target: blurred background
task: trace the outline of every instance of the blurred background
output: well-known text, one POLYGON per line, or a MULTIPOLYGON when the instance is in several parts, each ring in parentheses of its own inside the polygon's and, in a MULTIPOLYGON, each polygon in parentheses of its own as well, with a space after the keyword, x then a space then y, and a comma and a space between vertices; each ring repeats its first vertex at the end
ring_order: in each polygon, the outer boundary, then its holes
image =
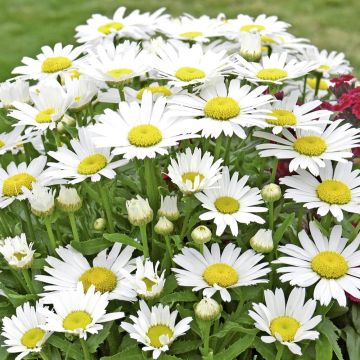
POLYGON ((238 0, 127 0, 123 1, 115 0, 0 0, 0 81, 9 78, 12 69, 19 64, 23 55, 32 57, 39 53, 42 45, 53 45, 57 42, 68 43, 74 43, 74 26, 84 23, 93 13, 101 13, 110 17, 118 6, 125 6, 130 10, 138 8, 142 11, 152 11, 163 6, 173 15, 178 15, 184 12, 197 16, 204 14, 215 17, 219 12, 223 12, 229 17, 235 17, 239 12, 255 16, 262 13, 269 15, 277 15, 280 19, 293 24, 289 31, 299 37, 305 37, 318 47, 345 52, 346 56, 351 62, 356 74, 360 76, 360 0, 354 0, 238 0))

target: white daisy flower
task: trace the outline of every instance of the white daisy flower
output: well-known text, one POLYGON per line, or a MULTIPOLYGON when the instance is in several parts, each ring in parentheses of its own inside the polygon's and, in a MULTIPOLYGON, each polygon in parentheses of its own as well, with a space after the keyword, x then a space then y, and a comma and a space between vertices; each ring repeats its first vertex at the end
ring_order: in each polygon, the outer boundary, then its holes
POLYGON ((73 151, 63 146, 56 151, 49 151, 48 154, 59 162, 48 162, 49 168, 46 175, 55 180, 63 181, 63 179, 69 179, 71 184, 82 182, 89 178, 93 182, 97 182, 103 177, 110 179, 114 178, 117 174, 114 170, 127 164, 128 160, 121 160, 113 161, 114 156, 110 154, 110 147, 96 148, 93 142, 94 134, 87 128, 82 127, 78 129, 79 140, 73 139, 70 141, 73 151))
POLYGON ((20 236, 10 237, 5 238, 0 245, 0 253, 2 254, 9 266, 19 269, 26 269, 30 267, 32 263, 35 250, 32 249, 33 243, 28 244, 27 241, 26 236, 23 232, 20 236))
POLYGON ((322 318, 321 315, 313 316, 316 308, 316 300, 310 299, 305 303, 305 289, 293 288, 286 302, 283 290, 278 288, 274 291, 268 290, 264 290, 265 304, 261 303, 257 304, 253 302, 253 310, 249 310, 249 315, 255 322, 255 327, 262 331, 266 332, 268 336, 261 336, 261 340, 266 343, 272 343, 279 341, 282 345, 287 346, 290 351, 297 355, 302 355, 301 348, 297 343, 303 340, 316 340, 319 336, 319 331, 311 330, 320 323, 322 318))
POLYGON ((218 37, 222 35, 220 31, 219 32, 219 27, 222 23, 217 19, 213 19, 208 16, 204 15, 198 18, 196 18, 188 14, 184 14, 184 15, 174 19, 167 19, 159 24, 157 29, 171 39, 176 39, 186 41, 192 41, 200 43, 207 42, 214 37, 218 37))
POLYGON ((139 297, 146 299, 153 299, 158 297, 161 293, 164 287, 165 283, 165 269, 159 276, 158 273, 159 261, 155 264, 148 259, 143 260, 143 257, 137 257, 136 260, 136 271, 132 274, 123 269, 122 273, 131 285, 131 287, 135 290, 139 297))
POLYGON ((36 183, 33 185, 31 190, 25 187, 23 188, 23 192, 30 204, 32 213, 37 216, 49 216, 53 212, 55 205, 55 190, 51 190, 50 188, 42 186, 36 183))
POLYGON ((50 275, 36 275, 36 280, 46 283, 43 288, 47 293, 40 294, 45 297, 46 302, 49 295, 68 291, 76 289, 78 282, 82 282, 86 292, 92 284, 95 286, 95 290, 102 293, 109 292, 109 300, 117 299, 127 301, 132 301, 136 299, 136 293, 131 288, 127 281, 121 273, 121 268, 131 273, 135 267, 131 258, 134 248, 127 246, 122 250, 122 245, 116 242, 107 254, 107 249, 100 252, 94 259, 91 266, 84 256, 68 244, 66 248, 62 247, 57 248, 56 251, 61 260, 51 256, 46 257, 46 262, 50 265, 44 267, 44 271, 50 275))
POLYGON ((16 308, 16 314, 9 317, 4 317, 2 320, 3 325, 1 335, 5 338, 3 346, 7 347, 7 352, 14 354, 19 353, 14 360, 20 360, 31 353, 39 353, 42 349, 43 345, 51 334, 51 332, 43 330, 46 320, 45 316, 42 313, 43 307, 37 302, 35 306, 31 306, 29 302, 27 302, 16 308))
POLYGON ((280 179, 280 183, 289 186, 285 193, 284 197, 289 198, 298 203, 304 203, 304 207, 308 209, 317 209, 317 215, 324 216, 329 212, 339 221, 343 221, 343 211, 360 214, 360 170, 352 170, 352 162, 340 163, 337 164, 334 170, 331 161, 325 160, 325 167, 319 169, 319 179, 304 170, 297 170, 298 175, 287 176, 280 179))
POLYGON ((298 55, 299 60, 304 61, 316 61, 319 65, 315 70, 322 73, 324 77, 329 77, 333 75, 340 75, 349 73, 353 70, 348 60, 345 59, 345 55, 341 52, 339 53, 335 51, 328 52, 327 50, 319 50, 316 46, 312 46, 303 49, 302 53, 298 55))
POLYGON ((15 100, 22 103, 26 103, 30 102, 29 83, 21 79, 17 79, 13 81, 7 81, 0 84, 0 108, 10 108, 15 100))
POLYGON ((12 153, 17 153, 24 143, 30 142, 38 135, 33 132, 26 132, 22 134, 26 126, 16 126, 12 131, 8 132, 0 133, 0 155, 2 155, 9 151, 14 152, 12 153))
POLYGON ((230 73, 230 63, 225 50, 217 52, 210 50, 204 50, 200 44, 196 44, 191 47, 187 44, 180 41, 173 41, 158 47, 156 56, 154 56, 151 66, 158 72, 160 78, 164 78, 168 80, 170 85, 181 87, 192 85, 201 85, 218 78, 226 73, 230 73))
POLYGON ((103 115, 99 116, 92 130, 97 136, 94 137, 95 145, 100 147, 105 146, 109 146, 114 147, 113 155, 123 154, 126 159, 130 159, 134 158, 143 159, 147 157, 154 158, 157 154, 164 155, 168 153, 167 148, 178 145, 179 140, 197 137, 197 135, 189 133, 186 122, 180 121, 174 116, 173 112, 166 107, 166 97, 160 97, 153 102, 151 91, 145 91, 142 98, 141 104, 134 102, 130 103, 124 102, 120 102, 118 112, 108 109, 105 110, 103 115))
POLYGON ((321 126, 330 123, 331 112, 327 110, 316 110, 321 104, 321 100, 316 100, 308 102, 302 105, 296 105, 300 94, 299 92, 293 92, 281 100, 274 101, 271 105, 265 105, 265 108, 269 110, 270 112, 267 117, 263 122, 263 127, 272 127, 272 131, 274 134, 278 134, 282 132, 284 128, 289 128, 295 130, 311 130, 321 134, 321 126))
POLYGON ((210 220, 214 219, 214 222, 217 226, 216 235, 219 236, 223 234, 227 226, 229 226, 233 235, 238 236, 238 222, 247 224, 254 222, 261 224, 265 223, 264 219, 253 213, 266 212, 266 208, 260 206, 263 202, 258 188, 251 188, 245 185, 250 176, 244 176, 239 179, 239 173, 235 171, 230 179, 229 169, 225 166, 222 171, 222 177, 215 183, 211 189, 204 190, 204 192, 195 194, 198 200, 202 203, 202 207, 208 211, 199 216, 201 220, 210 220))
POLYGON ((228 89, 225 83, 224 77, 215 82, 210 84, 202 89, 199 95, 192 94, 175 96, 169 100, 176 115, 192 119, 191 125, 195 131, 201 131, 202 137, 208 137, 217 138, 223 133, 227 136, 233 136, 234 133, 242 139, 247 138, 243 127, 258 126, 263 127, 268 111, 261 108, 274 98, 270 95, 262 95, 267 88, 266 86, 260 86, 253 90, 249 85, 241 86, 240 80, 236 79, 231 80, 228 89))
POLYGON ((346 292, 355 298, 360 298, 360 253, 359 249, 360 239, 360 233, 351 243, 347 244, 348 239, 341 237, 342 233, 341 225, 337 225, 332 228, 329 238, 322 234, 314 221, 309 223, 311 239, 304 229, 298 235, 301 246, 290 244, 284 246, 280 246, 278 250, 286 255, 278 258, 274 263, 284 265, 277 269, 281 282, 289 282, 293 286, 309 287, 315 285, 313 296, 315 299, 319 300, 322 305, 328 305, 333 298, 338 302, 340 306, 346 306, 346 292))
POLYGON ((179 286, 192 287, 193 292, 203 290, 203 296, 212 297, 218 290, 223 301, 230 302, 231 298, 228 289, 244 286, 250 286, 255 284, 268 282, 269 280, 262 278, 271 271, 267 262, 260 262, 264 256, 260 254, 256 254, 251 248, 240 255, 241 249, 233 244, 228 244, 221 253, 220 248, 218 244, 212 244, 211 251, 204 245, 203 248, 203 256, 199 251, 192 248, 183 248, 181 253, 174 256, 173 261, 183 269, 171 268, 175 274, 179 286))
POLYGON ((125 16, 126 8, 124 7, 119 7, 115 12, 112 18, 97 14, 93 14, 91 18, 87 20, 86 25, 80 25, 75 28, 76 33, 75 37, 79 43, 97 42, 104 39, 123 38, 130 38, 138 40, 142 39, 146 39, 155 32, 157 23, 168 17, 168 15, 160 15, 164 12, 165 8, 161 8, 151 14, 147 12, 140 14, 139 10, 135 10, 125 16))
POLYGON ((290 54, 292 54, 295 56, 303 52, 304 49, 313 46, 309 44, 309 40, 305 38, 298 38, 293 35, 289 33, 283 33, 280 35, 276 35, 278 34, 268 36, 264 35, 261 37, 263 46, 271 46, 272 52, 280 53, 286 51, 290 54))
POLYGON ((177 185, 182 192, 186 194, 190 194, 210 188, 221 178, 220 172, 222 167, 221 164, 224 160, 220 159, 215 161, 210 152, 205 152, 202 157, 202 150, 199 148, 195 148, 193 153, 190 148, 186 148, 185 153, 178 153, 176 156, 176 160, 171 158, 171 163, 168 168, 168 175, 173 183, 177 185))
POLYGON ((56 122, 62 118, 73 101, 74 100, 63 88, 56 80, 52 79, 52 80, 45 81, 37 85, 36 89, 30 93, 31 98, 34 105, 32 106, 28 104, 15 101, 13 105, 14 110, 9 111, 9 116, 19 120, 13 126, 30 126, 38 130, 44 131, 48 129, 54 129, 56 126, 56 122))
POLYGON ((318 67, 318 63, 315 61, 298 61, 293 58, 288 58, 289 53, 285 52, 280 53, 273 53, 269 56, 264 56, 260 62, 261 63, 249 62, 247 61, 239 55, 233 57, 233 66, 237 74, 241 77, 253 83, 272 83, 281 85, 284 81, 301 77, 307 74, 318 67))
POLYGON ((36 60, 25 56, 22 60, 23 66, 20 66, 13 69, 12 74, 21 74, 23 78, 41 80, 50 77, 56 78, 57 76, 61 75, 66 71, 78 68, 82 60, 78 59, 84 49, 84 48, 80 46, 75 48, 71 45, 66 45, 64 48, 61 43, 56 43, 53 49, 48 46, 41 47, 42 53, 36 56, 36 60))
MULTIPOLYGON (((320 79, 317 93, 316 97, 315 95, 317 80, 314 76, 308 76, 306 80, 305 97, 304 101, 305 103, 313 101, 315 97, 321 99, 328 96, 332 97, 334 95, 330 95, 329 88, 332 84, 329 79, 322 78, 320 79)), ((304 80, 292 80, 287 83, 283 88, 284 94, 289 94, 295 91, 296 92, 303 93, 304 89, 304 80)))
POLYGON ((53 311, 44 308, 43 313, 46 317, 46 324, 42 326, 42 329, 49 331, 75 334, 86 340, 88 334, 96 334, 103 329, 102 323, 115 320, 124 317, 124 312, 115 312, 107 313, 106 308, 109 302, 109 294, 95 291, 95 286, 90 286, 85 292, 81 282, 77 284, 76 289, 49 296, 53 307, 53 311))
POLYGON ((127 41, 116 46, 111 41, 106 41, 92 49, 88 49, 89 56, 87 58, 86 63, 82 66, 82 71, 89 76, 95 79, 106 82, 109 84, 120 84, 130 79, 144 74, 149 68, 149 56, 147 52, 141 49, 139 44, 127 41))
POLYGON ((31 191, 33 183, 37 183, 45 185, 48 181, 45 172, 43 171, 47 160, 46 156, 39 156, 31 161, 29 165, 24 162, 17 165, 13 162, 8 165, 6 169, 0 168, 0 208, 4 208, 11 204, 14 200, 22 200, 27 197, 23 194, 23 187, 27 188, 31 191))
POLYGON ((283 34, 291 24, 282 21, 279 21, 276 16, 268 16, 268 17, 264 14, 259 15, 255 19, 247 15, 239 14, 236 19, 227 19, 223 24, 222 29, 227 37, 231 39, 236 38, 243 32, 257 32, 263 35, 283 34))
POLYGON ((321 133, 309 130, 296 129, 295 135, 286 129, 282 130, 282 137, 260 131, 255 131, 254 136, 268 140, 268 143, 257 145, 255 149, 260 150, 259 155, 262 157, 275 157, 279 159, 290 159, 289 168, 290 172, 296 171, 298 168, 307 169, 315 176, 319 176, 319 168, 325 167, 325 160, 330 160, 340 162, 346 162, 345 158, 351 158, 353 154, 350 149, 360 146, 360 130, 355 128, 349 123, 343 123, 343 119, 332 122, 328 127, 324 126, 319 126, 321 133))
POLYGON ((178 314, 177 310, 170 312, 169 306, 164 306, 160 304, 149 309, 148 305, 142 300, 139 303, 140 308, 137 312, 137 317, 132 315, 130 317, 133 323, 124 322, 120 323, 122 328, 129 333, 130 337, 145 345, 142 349, 144 351, 153 351, 152 358, 157 359, 162 353, 168 351, 170 346, 175 339, 184 334, 191 328, 189 324, 192 320, 192 317, 187 317, 176 323, 176 318, 178 314))

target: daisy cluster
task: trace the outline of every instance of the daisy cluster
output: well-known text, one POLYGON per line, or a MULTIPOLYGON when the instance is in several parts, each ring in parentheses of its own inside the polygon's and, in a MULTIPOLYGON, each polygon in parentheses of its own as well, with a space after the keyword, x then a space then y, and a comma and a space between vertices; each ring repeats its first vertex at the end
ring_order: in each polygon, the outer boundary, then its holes
POLYGON ((121 6, 112 17, 96 14, 75 29, 77 45, 43 46, 36 58, 24 57, 20 66, 13 68, 14 77, 0 84, 0 260, 1 359, 15 353, 16 359, 184 359, 223 360, 246 359, 330 359, 353 353, 359 324, 355 302, 360 301, 360 171, 354 155, 360 144, 360 128, 340 115, 346 110, 358 115, 358 94, 348 61, 342 53, 323 51, 288 32, 290 25, 273 16, 260 15, 255 18, 241 14, 234 18, 183 15, 174 19, 161 9, 153 13, 129 12, 121 6), (347 82, 346 95, 340 96, 332 85, 347 82))

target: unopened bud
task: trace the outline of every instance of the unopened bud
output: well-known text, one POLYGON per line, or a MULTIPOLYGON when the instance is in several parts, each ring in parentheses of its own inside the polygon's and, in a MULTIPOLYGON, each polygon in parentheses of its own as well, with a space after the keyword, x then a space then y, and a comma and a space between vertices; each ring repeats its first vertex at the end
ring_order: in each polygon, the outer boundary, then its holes
POLYGON ((191 237, 194 242, 199 245, 205 244, 206 243, 210 241, 212 237, 212 234, 209 228, 203 225, 201 225, 197 227, 191 232, 191 237))
POLYGON ((64 186, 61 186, 60 190, 59 195, 56 200, 57 200, 57 206, 64 211, 69 212, 74 212, 80 209, 82 205, 82 201, 77 192, 75 188, 68 188, 64 186))
POLYGON ((195 309, 194 309, 196 317, 202 320, 207 320, 205 321, 213 320, 217 318, 221 311, 221 307, 214 299, 210 298, 203 298, 200 302, 195 305, 195 309))
POLYGON ((261 193, 261 195, 264 201, 267 202, 274 202, 280 199, 282 195, 280 186, 276 184, 272 183, 267 185, 266 185, 262 188, 261 193))
POLYGON ((143 199, 141 196, 137 195, 137 197, 130 200, 126 201, 126 206, 128 214, 128 219, 131 224, 135 226, 141 226, 146 224, 152 221, 153 217, 153 211, 150 207, 148 199, 143 199))
POLYGON ((272 231, 270 230, 263 229, 259 229, 255 235, 250 239, 250 245, 254 251, 258 252, 259 253, 269 253, 273 250, 274 246, 272 236, 272 231))
POLYGON ((106 224, 106 220, 103 218, 97 218, 94 223, 93 226, 94 229, 97 230, 103 230, 105 228, 106 224))
POLYGON ((241 42, 240 55, 246 60, 250 62, 259 62, 261 58, 262 54, 261 43, 261 38, 259 33, 256 33, 246 32, 242 35, 241 42))
POLYGON ((154 229, 157 234, 164 235, 168 235, 172 233, 174 229, 174 227, 173 223, 163 216, 161 216, 158 221, 154 228, 154 229))

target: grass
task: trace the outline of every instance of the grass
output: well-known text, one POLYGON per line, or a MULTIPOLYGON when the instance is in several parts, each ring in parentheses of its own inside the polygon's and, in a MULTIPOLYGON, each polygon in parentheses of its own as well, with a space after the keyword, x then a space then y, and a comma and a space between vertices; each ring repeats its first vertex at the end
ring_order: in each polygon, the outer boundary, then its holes
POLYGON ((73 43, 74 29, 76 25, 84 23, 91 14, 96 12, 111 15, 118 6, 122 5, 131 9, 138 8, 144 11, 152 11, 162 6, 166 7, 171 14, 176 15, 187 12, 197 15, 206 14, 214 16, 223 11, 229 18, 239 13, 254 15, 263 13, 275 15, 293 25, 291 32, 300 37, 307 37, 318 47, 345 52, 355 69, 356 74, 360 74, 360 24, 358 16, 360 12, 360 2, 356 0, 279 0, 275 1, 263 0, 166 0, 162 1, 154 0, 127 0, 123 1, 111 0, 1 0, 0 25, 0 81, 9 78, 12 68, 20 64, 22 56, 34 56, 39 52, 41 46, 47 44, 52 45, 57 42, 68 43, 73 43))

